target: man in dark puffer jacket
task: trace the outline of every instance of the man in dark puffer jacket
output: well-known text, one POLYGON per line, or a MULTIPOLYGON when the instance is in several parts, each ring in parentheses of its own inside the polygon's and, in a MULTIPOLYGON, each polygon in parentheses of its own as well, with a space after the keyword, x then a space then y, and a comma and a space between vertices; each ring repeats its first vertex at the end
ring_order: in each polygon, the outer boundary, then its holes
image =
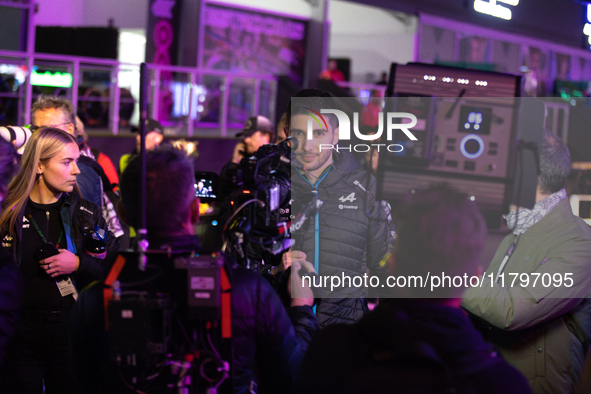
MULTIPOLYGON (((226 261, 225 268, 231 283, 233 353, 232 368, 234 393, 251 393, 250 387, 259 387, 262 393, 289 393, 308 345, 318 328, 317 320, 311 311, 313 301, 311 290, 306 299, 292 299, 290 308, 286 311, 275 292, 264 278, 256 273, 233 265, 231 261, 226 261)), ((147 164, 147 224, 149 249, 168 252, 151 254, 144 272, 137 270, 137 259, 129 258, 118 277, 123 287, 130 282, 145 282, 140 286, 135 286, 132 290, 157 291, 172 294, 182 311, 181 301, 187 299, 179 269, 174 269, 174 257, 204 254, 191 224, 198 219, 198 201, 195 197, 193 164, 180 151, 162 148, 148 153, 147 164)), ((103 284, 98 282, 81 293, 72 323, 73 364, 81 393, 134 393, 118 377, 118 371, 107 359, 108 337, 104 329, 103 284)), ((121 178, 121 201, 126 219, 136 227, 140 223, 137 202, 139 198, 139 157, 129 163, 121 178)), ((313 268, 309 262, 298 260, 293 265, 297 272, 302 266, 307 272, 313 268)))
MULTIPOLYGON (((295 155, 292 165, 292 215, 297 216, 315 195, 324 203, 318 213, 308 218, 302 230, 293 232, 291 237, 296 241, 293 249, 305 253, 308 260, 313 262, 320 277, 335 276, 363 277, 367 270, 374 271, 386 253, 391 240, 389 206, 384 202, 376 201, 376 179, 360 167, 349 151, 319 148, 321 143, 336 146, 339 139, 337 118, 333 115, 322 115, 326 121, 326 125, 313 122, 313 139, 307 139, 308 121, 312 112, 335 108, 335 104, 328 93, 317 89, 306 89, 295 95, 287 109, 287 127, 295 145, 295 155)), ((333 291, 322 288, 322 301, 316 310, 321 327, 335 323, 353 323, 361 318, 367 310, 366 287, 354 286, 341 286, 333 291)))

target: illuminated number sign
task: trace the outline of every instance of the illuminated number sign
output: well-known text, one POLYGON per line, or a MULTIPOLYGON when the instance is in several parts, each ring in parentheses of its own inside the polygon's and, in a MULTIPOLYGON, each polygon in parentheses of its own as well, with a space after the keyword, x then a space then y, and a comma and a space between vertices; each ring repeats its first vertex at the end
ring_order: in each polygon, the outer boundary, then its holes
POLYGON ((478 12, 482 13, 506 20, 510 20, 512 17, 512 10, 504 5, 517 6, 520 0, 474 0, 474 10, 478 12), (499 4, 501 3, 506 5, 499 4))

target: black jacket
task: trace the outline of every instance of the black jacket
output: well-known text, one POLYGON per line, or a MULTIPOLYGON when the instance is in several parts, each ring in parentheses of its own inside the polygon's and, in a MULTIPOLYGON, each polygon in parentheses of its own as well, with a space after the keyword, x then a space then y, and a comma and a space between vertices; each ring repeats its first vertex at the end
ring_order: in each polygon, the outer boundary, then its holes
MULTIPOLYGON (((259 385, 260 392, 271 393, 288 393, 292 391, 298 370, 308 345, 318 328, 317 320, 309 308, 300 307, 285 309, 267 281, 255 272, 233 266, 230 261, 226 261, 226 267, 231 283, 233 350, 234 357, 231 365, 234 377, 233 385, 235 393, 248 393, 251 380, 259 385)), ((118 371, 108 362, 108 347, 109 339, 104 329, 103 284, 95 283, 87 288, 80 296, 75 308, 72 320, 72 350, 74 373, 82 393, 132 393, 116 379, 118 371)), ((148 286, 167 287, 167 293, 176 293, 177 301, 185 297, 182 293, 186 285, 175 278, 178 273, 166 254, 149 256, 148 265, 158 265, 162 271, 158 277, 152 277, 148 286)), ((183 236, 156 240, 150 239, 150 248, 172 250, 172 258, 179 255, 186 255, 193 251, 199 253, 201 250, 196 236, 183 236)), ((131 277, 136 282, 141 281, 143 275, 152 275, 149 268, 143 273, 128 271, 128 264, 136 262, 129 259, 119 277, 124 285, 131 277)), ((141 289, 147 289, 145 284, 141 289)))
MULTIPOLYGON (((65 193, 65 201, 61 209, 61 216, 66 236, 72 240, 73 248, 66 248, 79 257, 80 263, 78 271, 74 272, 71 276, 79 291, 93 281, 101 279, 108 271, 120 247, 117 240, 109 230, 100 210, 95 204, 79 197, 78 193, 65 193), (85 247, 87 240, 83 234, 81 227, 87 223, 92 229, 97 225, 107 233, 107 256, 104 260, 87 255, 85 247)), ((21 251, 20 240, 22 236, 22 226, 17 226, 15 239, 7 234, 2 234, 2 245, 6 248, 10 248, 16 262, 20 264, 21 251)), ((27 202, 24 203, 16 223, 22 223, 22 219, 27 202)))
POLYGON ((462 310, 423 300, 399 299, 381 304, 355 325, 333 325, 321 331, 312 343, 302 365, 297 383, 297 392, 309 394, 384 393, 471 393, 475 394, 520 393, 531 393, 527 380, 496 353, 491 345, 485 342, 462 310))
MULTIPOLYGON (((307 260, 317 265, 319 276, 350 276, 351 278, 364 275, 368 269, 375 270, 387 251, 388 245, 392 240, 391 235, 389 206, 384 202, 376 200, 376 179, 360 167, 348 150, 333 154, 334 164, 322 174, 316 184, 311 184, 296 168, 292 172, 292 218, 297 216, 316 193, 323 203, 317 215, 310 215, 301 230, 291 233, 295 243, 292 249, 306 252, 307 260)), ((330 287, 322 289, 323 300, 316 310, 321 327, 335 323, 357 321, 367 310, 365 299, 366 287, 348 285, 331 292, 330 287)))

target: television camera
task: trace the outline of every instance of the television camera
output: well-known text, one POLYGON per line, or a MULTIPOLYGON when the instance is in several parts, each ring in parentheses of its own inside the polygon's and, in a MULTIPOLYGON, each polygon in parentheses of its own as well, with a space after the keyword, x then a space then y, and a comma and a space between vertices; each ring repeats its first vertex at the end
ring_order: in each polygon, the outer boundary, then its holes
POLYGON ((226 198, 220 222, 225 224, 223 229, 224 251, 234 257, 244 267, 257 270, 262 268, 262 260, 273 265, 278 264, 277 257, 293 244, 290 238, 291 154, 292 139, 288 139, 277 145, 268 144, 262 146, 253 156, 242 159, 239 164, 230 163, 223 168, 221 176, 221 193, 226 198))

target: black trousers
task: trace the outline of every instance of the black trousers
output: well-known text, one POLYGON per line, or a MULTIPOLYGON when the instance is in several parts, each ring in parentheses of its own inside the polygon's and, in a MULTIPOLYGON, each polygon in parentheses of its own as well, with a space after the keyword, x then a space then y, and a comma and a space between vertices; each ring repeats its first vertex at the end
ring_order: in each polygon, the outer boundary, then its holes
POLYGON ((5 366, 0 384, 0 392, 4 394, 41 394, 45 385, 46 394, 76 394, 75 384, 70 372, 69 355, 69 332, 70 310, 57 313, 25 310, 21 310, 21 318, 17 325, 14 339, 8 349, 5 366))

